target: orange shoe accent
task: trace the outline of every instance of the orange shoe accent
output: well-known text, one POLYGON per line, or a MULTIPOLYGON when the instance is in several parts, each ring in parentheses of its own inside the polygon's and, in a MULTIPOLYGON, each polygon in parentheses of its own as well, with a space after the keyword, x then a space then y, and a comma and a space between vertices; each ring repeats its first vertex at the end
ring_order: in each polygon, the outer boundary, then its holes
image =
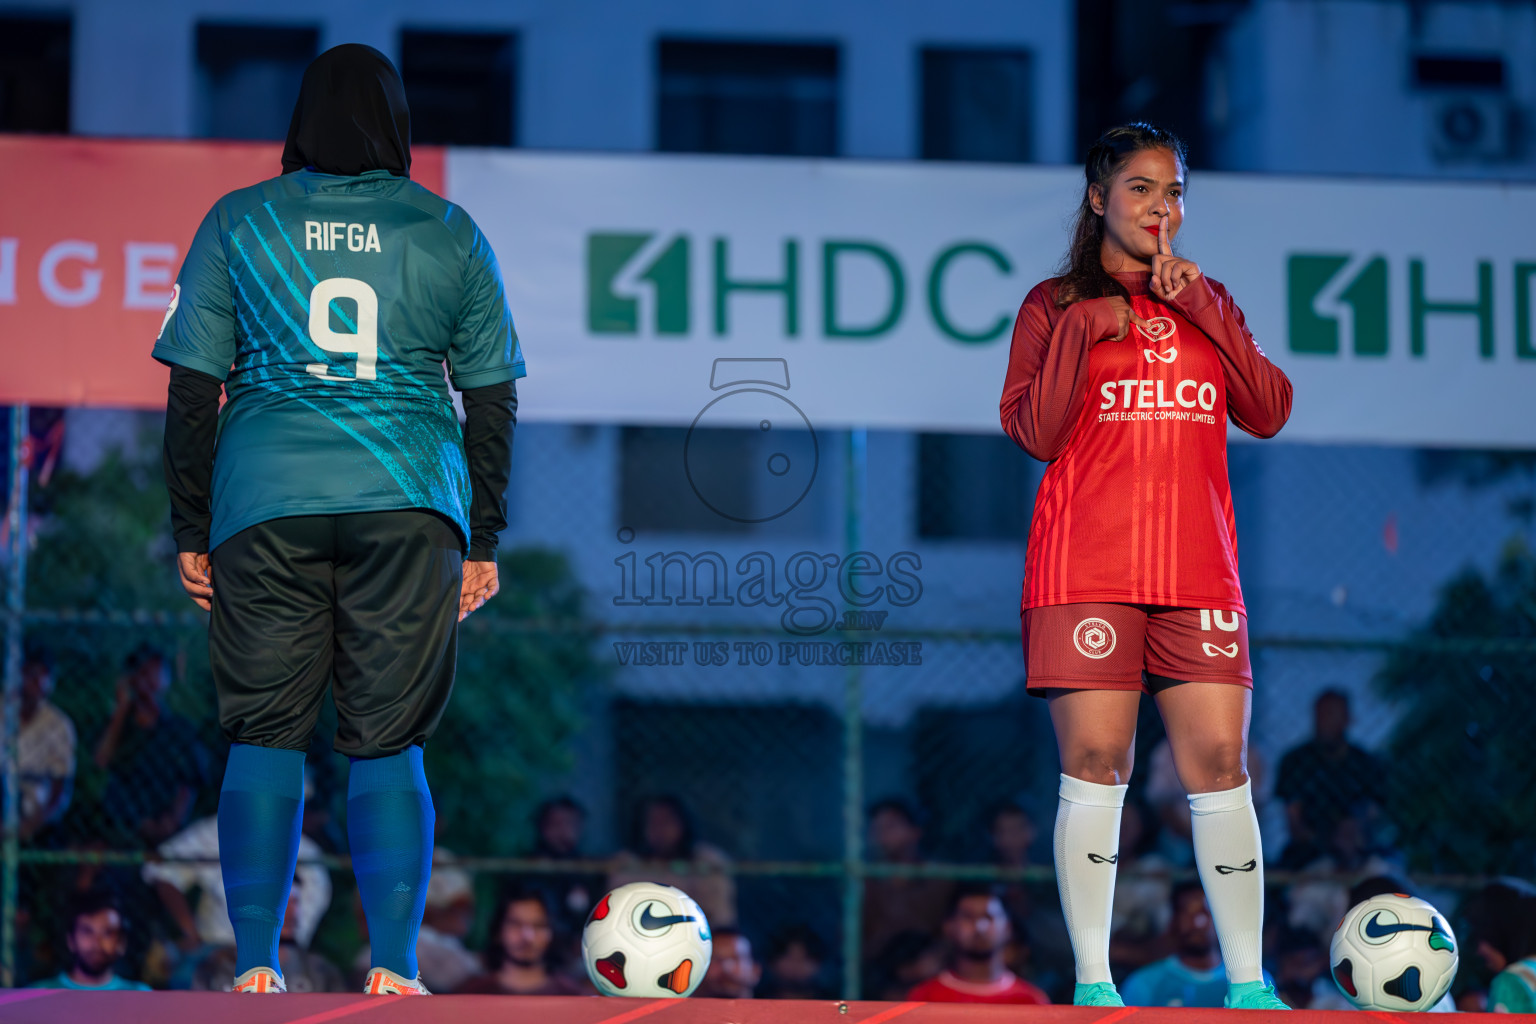
POLYGON ((431 995, 419 977, 413 981, 408 981, 397 974, 384 968, 374 967, 365 978, 364 994, 377 995, 431 995))
POLYGON ((234 992, 259 994, 287 992, 282 977, 271 969, 264 967, 255 967, 245 972, 235 979, 232 988, 234 992))

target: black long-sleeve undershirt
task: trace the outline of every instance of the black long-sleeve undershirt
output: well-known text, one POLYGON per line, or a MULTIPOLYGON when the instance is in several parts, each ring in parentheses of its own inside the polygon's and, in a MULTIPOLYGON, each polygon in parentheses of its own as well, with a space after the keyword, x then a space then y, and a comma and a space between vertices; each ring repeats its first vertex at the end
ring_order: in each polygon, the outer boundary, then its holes
POLYGON ((178 552, 207 553, 211 520, 211 486, 221 383, 213 376, 181 366, 172 366, 170 374, 163 456, 164 476, 170 499, 172 526, 178 552))
MULTIPOLYGON (((163 458, 165 480, 170 498, 173 532, 179 552, 205 553, 208 549, 211 520, 211 486, 221 383, 209 374, 179 366, 171 367, 163 458)), ((472 490, 468 560, 494 561, 499 537, 506 525, 506 491, 509 480, 517 404, 514 381, 462 391, 465 413, 464 442, 472 490)))
POLYGON ((510 477, 512 444, 515 430, 517 403, 515 380, 465 390, 461 393, 466 417, 463 433, 472 493, 469 515, 470 528, 469 561, 494 561, 500 533, 505 529, 507 512, 506 493, 510 477))

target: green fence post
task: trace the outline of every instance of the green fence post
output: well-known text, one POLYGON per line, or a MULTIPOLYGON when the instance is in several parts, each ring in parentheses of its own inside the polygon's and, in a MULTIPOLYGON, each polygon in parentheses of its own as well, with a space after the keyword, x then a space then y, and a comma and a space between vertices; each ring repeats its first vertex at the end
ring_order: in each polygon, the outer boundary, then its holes
POLYGON ((8 468, 10 472, 10 503, 6 519, 8 558, 6 645, 3 699, 3 735, 0 739, 4 767, 3 876, 0 880, 0 975, 0 986, 15 987, 17 898, 18 894, 19 815, 18 745, 22 654, 27 516, 28 405, 19 404, 12 407, 8 468))
MULTIPOLYGON (((843 954, 844 964, 843 995, 848 1001, 860 998, 861 933, 863 889, 862 829, 863 823, 862 723, 861 668, 850 661, 844 679, 844 861, 843 870, 843 954)), ((845 498, 845 558, 861 549, 867 467, 867 431, 861 428, 852 428, 847 432, 844 461, 845 498)))

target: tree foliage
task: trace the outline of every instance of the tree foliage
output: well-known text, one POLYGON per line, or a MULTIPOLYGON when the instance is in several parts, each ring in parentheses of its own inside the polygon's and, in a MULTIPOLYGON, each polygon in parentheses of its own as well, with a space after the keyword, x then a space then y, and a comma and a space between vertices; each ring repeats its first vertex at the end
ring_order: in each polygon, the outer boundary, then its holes
POLYGON ((1376 681, 1381 691, 1407 709, 1393 732, 1389 746, 1395 784, 1393 814, 1402 829, 1403 845, 1416 869, 1452 873, 1529 873, 1536 864, 1536 763, 1526 726, 1536 720, 1536 658, 1530 653, 1536 641, 1536 556, 1521 543, 1511 543, 1490 577, 1469 569, 1448 582, 1429 621, 1387 660, 1376 681))

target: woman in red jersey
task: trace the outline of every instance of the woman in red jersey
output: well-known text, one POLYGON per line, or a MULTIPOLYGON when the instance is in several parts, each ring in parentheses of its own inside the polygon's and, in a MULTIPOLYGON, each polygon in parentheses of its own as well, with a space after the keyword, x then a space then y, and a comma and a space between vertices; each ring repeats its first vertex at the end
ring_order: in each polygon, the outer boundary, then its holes
POLYGON ((1256 345, 1228 291, 1171 248, 1184 220, 1185 146, 1175 135, 1145 123, 1108 131, 1087 154, 1085 189, 1063 275, 1035 286, 1017 316, 1000 410, 1004 430, 1031 455, 1050 463, 1038 493, 1027 551, 1021 613, 1029 692, 1048 698, 1062 763, 1054 850, 1061 899, 1077 962, 1077 1005, 1121 1005, 1108 971, 1108 943, 1121 807, 1129 778, 1140 693, 1151 692, 1163 717, 1179 777, 1190 794, 1195 859, 1214 917, 1229 982, 1228 1007, 1284 1009, 1260 971, 1263 859, 1245 762, 1252 682, 1226 458, 1227 421, 1258 437, 1274 436, 1289 416, 1292 385, 1256 345))

